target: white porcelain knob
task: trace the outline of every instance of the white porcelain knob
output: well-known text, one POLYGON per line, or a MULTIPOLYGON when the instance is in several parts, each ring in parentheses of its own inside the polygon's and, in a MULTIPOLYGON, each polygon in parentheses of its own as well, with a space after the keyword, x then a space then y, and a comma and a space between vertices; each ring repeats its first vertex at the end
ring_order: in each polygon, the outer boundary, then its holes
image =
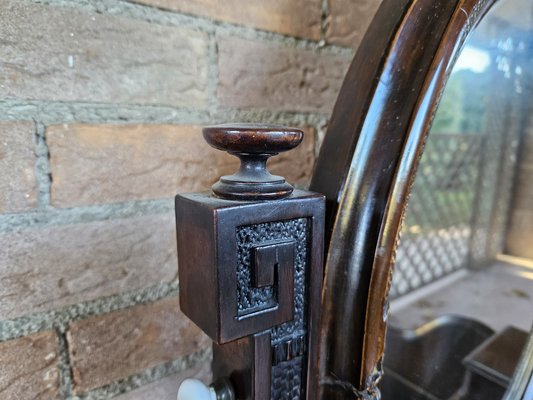
POLYGON ((214 389, 206 385, 201 381, 197 379, 185 379, 181 384, 178 390, 177 400, 216 400, 217 398, 216 393, 214 389))

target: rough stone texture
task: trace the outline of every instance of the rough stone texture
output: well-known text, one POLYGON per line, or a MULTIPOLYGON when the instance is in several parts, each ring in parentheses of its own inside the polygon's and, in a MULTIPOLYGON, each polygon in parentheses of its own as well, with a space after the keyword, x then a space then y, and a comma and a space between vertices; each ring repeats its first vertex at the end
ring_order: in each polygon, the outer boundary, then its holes
POLYGON ((72 324, 67 334, 75 388, 75 392, 79 393, 108 384, 118 379, 124 378, 148 368, 176 359, 207 347, 212 342, 179 311, 179 300, 174 297, 146 305, 137 306, 129 309, 87 319, 72 324))
POLYGON ((161 282, 174 280, 177 272, 174 216, 169 214, 49 227, 41 229, 32 229, 0 235, 0 283, 0 320, 37 312, 55 309, 68 305, 126 291, 147 287, 161 282))
POLYGON ((7 400, 19 400, 34 399, 45 400, 60 399, 59 386, 58 357, 57 338, 55 332, 47 331, 36 334, 0 343, 0 398, 7 400))
POLYGON ((295 49, 267 43, 222 36, 219 41, 219 79, 218 96, 221 102, 228 106, 272 109, 294 111, 309 111, 329 113, 332 109, 350 60, 348 56, 318 54, 309 50, 295 49))
POLYGON ((177 11, 201 16, 227 22, 239 24, 284 34, 316 40, 320 38, 321 17, 322 11, 321 0, 237 0, 133 0, 137 2, 177 11))
MULTIPOLYGON (((52 188, 52 204, 59 207, 116 202, 128 200, 173 197, 176 193, 207 190, 222 175, 235 172, 239 163, 237 158, 212 148, 203 139, 200 127, 167 125, 61 125, 50 127, 47 132, 53 181, 52 188)), ((294 151, 273 159, 270 164, 274 172, 286 176, 289 181, 303 186, 308 182, 314 160, 314 129, 307 128, 305 142, 294 151)))
POLYGON ((36 158, 34 150, 34 138, 35 126, 33 122, 21 121, 0 121, 0 213, 25 211, 36 207, 37 203, 37 188, 35 174, 35 164, 36 158))
POLYGON ((329 0, 329 6, 330 12, 326 34, 326 38, 329 43, 356 48, 358 47, 382 0, 329 0))
POLYGON ((202 106, 207 103, 207 35, 189 30, 114 16, 80 11, 71 7, 56 7, 39 5, 19 0, 2 0, 0 17, 0 37, 4 39, 0 48, 0 98, 12 98, 69 101, 202 106))
MULTIPOLYGON (((178 310, 176 298, 102 315, 112 309, 146 301, 173 291, 177 271, 173 214, 138 216, 165 208, 165 201, 120 204, 125 201, 170 198, 178 192, 207 190, 219 176, 237 170, 238 159, 210 148, 201 137, 200 126, 145 125, 149 123, 198 123, 237 114, 255 122, 263 114, 266 120, 322 121, 330 110, 351 57, 331 54, 335 49, 317 50, 317 43, 282 38, 279 34, 315 40, 321 39, 322 0, 130 0, 147 6, 129 4, 125 1, 0 0, 0 104, 8 117, 29 122, 0 122, 0 213, 18 213, 4 216, 0 241, 0 322, 0 336, 12 338, 45 326, 67 326, 70 357, 62 357, 61 368, 72 370, 74 392, 68 398, 105 386, 83 397, 100 398, 146 381, 181 364, 180 357, 205 347, 210 342, 178 310), (35 128, 46 127, 45 141, 35 142, 35 128), (294 115, 285 111, 319 112, 323 114, 294 115), (254 33, 253 28, 278 33, 254 33), (187 21, 187 27, 176 26, 179 21, 187 21), (48 166, 46 155, 47 148, 51 158, 48 166), (248 40, 230 38, 244 35, 248 40)), ((0 343, 0 399, 60 399, 56 335, 51 332, 0 343), (42 349, 47 366, 30 354, 42 349)), ((303 188, 308 184, 315 157, 316 131, 308 126, 303 145, 268 162, 272 172, 303 188)), ((120 396, 122 400, 174 398, 181 378, 197 374, 210 381, 209 363, 120 396)))
POLYGON ((209 361, 195 368, 171 376, 114 398, 116 400, 175 400, 179 386, 184 379, 189 378, 194 378, 202 380, 205 384, 210 384, 212 379, 211 368, 211 362, 209 361))

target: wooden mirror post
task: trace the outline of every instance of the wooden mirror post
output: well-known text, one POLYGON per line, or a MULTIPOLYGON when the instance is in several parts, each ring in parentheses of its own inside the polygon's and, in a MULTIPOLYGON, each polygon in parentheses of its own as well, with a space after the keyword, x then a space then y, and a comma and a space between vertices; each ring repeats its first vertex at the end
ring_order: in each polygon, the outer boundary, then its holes
MULTIPOLYGON (((345 79, 334 108, 316 165, 310 189, 325 194, 327 203, 325 279, 323 289, 319 352, 319 378, 320 392, 317 397, 324 400, 379 399, 388 312, 388 296, 399 233, 417 167, 424 148, 426 138, 445 86, 466 39, 497 0, 383 0, 381 5, 357 51, 345 79)), ((533 370, 529 361, 528 371, 533 370)), ((533 375, 530 384, 533 391, 533 375)))
POLYGON ((266 159, 280 152, 290 150, 302 141, 303 131, 282 127, 244 124, 208 127, 203 130, 205 139, 212 146, 241 158, 241 169, 233 175, 223 177, 212 187, 212 192, 185 194, 176 196, 176 215, 181 309, 190 318, 213 340, 213 373, 216 383, 212 390, 219 399, 233 395, 240 400, 303 399, 310 383, 316 382, 316 328, 319 316, 323 260, 324 197, 320 194, 294 189, 281 177, 271 175, 266 168, 266 159))
MULTIPOLYGON (((316 165, 309 192, 295 191, 288 196, 284 181, 264 172, 266 155, 277 153, 272 132, 294 135, 294 130, 260 126, 220 127, 205 131, 210 144, 240 155, 245 162, 239 173, 222 179, 213 189, 217 197, 207 193, 177 196, 176 201, 181 294, 183 310, 214 339, 214 378, 229 378, 239 399, 307 399, 312 400, 379 399, 388 312, 388 295, 398 237, 410 190, 429 129, 448 78, 467 37, 497 0, 384 0, 357 52, 340 91, 316 165), (298 303, 299 280, 294 281, 294 303, 287 306, 273 289, 267 297, 273 306, 242 293, 262 293, 265 287, 281 286, 279 257, 299 243, 308 243, 306 253, 309 257, 304 282, 307 292, 305 303, 298 303), (301 382, 293 393, 280 395, 276 390, 284 390, 277 377, 287 380, 295 371, 301 382), (326 200, 325 241, 326 253, 324 279, 322 283, 322 196, 315 193, 324 193, 326 200), (297 240, 288 221, 309 221, 295 231, 307 232, 297 240), (276 260, 274 273, 256 268, 263 260, 276 260), (302 351, 307 364, 290 365, 294 351, 302 351), (304 330, 296 328, 298 311, 308 318, 304 330), (240 308, 242 298, 254 300, 240 308), (279 332, 292 332, 278 341, 279 332), (280 239, 287 248, 278 247, 280 239), (247 278, 240 281, 241 270, 247 278)), ((522 384, 514 383, 507 400, 524 399, 533 389, 532 362, 524 358, 518 371, 522 384)))

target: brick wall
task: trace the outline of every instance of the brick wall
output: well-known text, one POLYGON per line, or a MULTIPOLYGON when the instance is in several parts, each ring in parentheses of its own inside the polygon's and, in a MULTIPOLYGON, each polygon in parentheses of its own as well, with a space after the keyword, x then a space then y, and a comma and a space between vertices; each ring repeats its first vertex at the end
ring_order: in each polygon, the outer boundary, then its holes
POLYGON ((306 138, 298 150, 273 162, 272 169, 302 187, 307 184, 321 135, 351 57, 380 0, 137 0, 4 0, 0 1, 0 345, 0 399, 173 399, 180 379, 193 375, 209 379, 209 341, 179 311, 172 197, 174 193, 207 189, 219 175, 234 170, 237 160, 209 148, 200 136, 200 125, 236 121, 281 123, 305 128, 306 138))

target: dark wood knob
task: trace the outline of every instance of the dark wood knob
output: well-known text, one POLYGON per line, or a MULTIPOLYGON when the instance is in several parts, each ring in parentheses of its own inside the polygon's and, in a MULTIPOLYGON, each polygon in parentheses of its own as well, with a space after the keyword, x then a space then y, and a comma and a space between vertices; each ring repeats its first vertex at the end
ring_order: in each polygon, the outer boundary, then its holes
POLYGON ((241 164, 239 171, 232 175, 221 177, 219 181, 212 186, 213 193, 221 198, 240 200, 263 200, 283 198, 291 194, 294 188, 282 177, 270 174, 266 167, 266 163, 269 157, 285 151, 290 150, 300 144, 303 139, 303 132, 298 129, 271 125, 249 124, 225 124, 203 128, 204 139, 213 147, 227 152, 240 158, 241 164))

